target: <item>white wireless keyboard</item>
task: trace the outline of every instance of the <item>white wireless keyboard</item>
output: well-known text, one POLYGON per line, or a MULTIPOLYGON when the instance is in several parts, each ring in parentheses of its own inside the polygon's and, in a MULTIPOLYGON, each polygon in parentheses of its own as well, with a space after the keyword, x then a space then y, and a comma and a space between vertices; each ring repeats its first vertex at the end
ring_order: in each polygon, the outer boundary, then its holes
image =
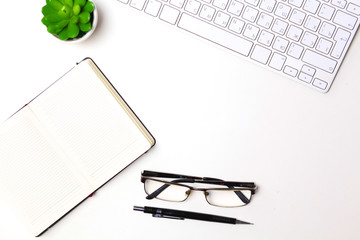
POLYGON ((360 0, 347 1, 343 0, 117 0, 145 13, 192 33, 240 54, 242 56, 280 73, 292 79, 326 93, 330 87, 359 26, 360 8, 360 0))

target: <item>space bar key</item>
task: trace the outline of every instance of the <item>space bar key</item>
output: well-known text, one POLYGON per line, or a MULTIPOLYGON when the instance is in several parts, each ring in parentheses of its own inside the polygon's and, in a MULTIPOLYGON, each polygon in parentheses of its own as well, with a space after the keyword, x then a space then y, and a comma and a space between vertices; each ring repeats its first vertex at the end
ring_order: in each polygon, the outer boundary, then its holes
POLYGON ((248 56, 252 47, 253 43, 245 39, 223 30, 219 28, 201 20, 193 17, 187 14, 183 13, 180 20, 179 19, 178 27, 211 41, 229 49, 239 53, 243 55, 248 56))

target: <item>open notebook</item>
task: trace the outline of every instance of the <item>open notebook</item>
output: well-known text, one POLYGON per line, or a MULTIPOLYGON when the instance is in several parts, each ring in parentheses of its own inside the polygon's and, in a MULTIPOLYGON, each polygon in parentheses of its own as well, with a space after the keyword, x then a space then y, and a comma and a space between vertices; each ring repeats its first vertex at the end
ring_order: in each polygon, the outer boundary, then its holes
POLYGON ((39 235, 127 166, 148 150, 155 144, 155 140, 152 136, 98 68, 91 59, 85 59, 77 65, 7 120, 0 127, 0 197, 5 200, 35 236, 39 235))

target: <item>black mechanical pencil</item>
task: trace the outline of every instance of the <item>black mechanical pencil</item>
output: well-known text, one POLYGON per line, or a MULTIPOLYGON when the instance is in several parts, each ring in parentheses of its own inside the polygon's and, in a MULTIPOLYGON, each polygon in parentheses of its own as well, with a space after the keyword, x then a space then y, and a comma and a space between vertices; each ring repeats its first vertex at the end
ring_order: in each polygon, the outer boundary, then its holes
POLYGON ((154 217, 166 218, 183 220, 186 219, 200 220, 205 221, 224 223, 233 224, 253 224, 251 223, 239 220, 235 218, 214 215, 194 212, 178 210, 161 208, 145 206, 143 207, 138 206, 134 206, 133 210, 140 211, 151 214, 154 217))

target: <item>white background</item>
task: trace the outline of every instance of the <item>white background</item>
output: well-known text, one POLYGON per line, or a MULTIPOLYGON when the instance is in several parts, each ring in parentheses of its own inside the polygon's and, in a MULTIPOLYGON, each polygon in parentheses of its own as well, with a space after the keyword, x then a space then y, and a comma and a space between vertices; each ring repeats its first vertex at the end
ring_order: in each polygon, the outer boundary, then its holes
MULTIPOLYGON (((60 43, 50 35, 40 21, 42 17, 41 9, 45 1, 6 1, 1 4, 0 87, 0 121, 3 121, 86 56, 91 57, 102 70, 152 133, 157 140, 157 146, 116 177, 45 233, 41 239, 262 239, 360 239, 359 223, 360 219, 360 95, 359 66, 360 43, 357 35, 329 93, 323 94, 246 61, 232 53, 177 29, 114 0, 93 1, 97 4, 100 19, 95 33, 85 42, 74 45, 60 43), (213 207, 207 204, 202 193, 194 193, 185 203, 169 203, 158 200, 146 201, 140 177, 140 172, 144 169, 221 178, 227 180, 256 182, 260 188, 247 207, 229 209, 213 207), (229 216, 255 223, 253 226, 233 225, 187 220, 154 219, 151 215, 133 211, 133 205, 164 207, 229 216)), ((34 239, 12 216, 7 207, 0 201, 0 239, 34 239)))

